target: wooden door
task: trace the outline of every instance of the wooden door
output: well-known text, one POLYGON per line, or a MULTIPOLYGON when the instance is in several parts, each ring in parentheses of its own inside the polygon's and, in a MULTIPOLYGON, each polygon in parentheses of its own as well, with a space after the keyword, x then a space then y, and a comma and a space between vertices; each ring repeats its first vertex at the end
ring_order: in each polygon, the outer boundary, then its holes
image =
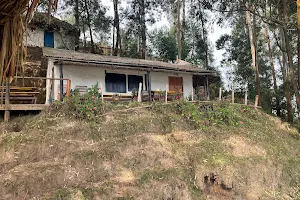
POLYGON ((169 77, 169 91, 172 92, 183 93, 183 78, 181 77, 169 77))
POLYGON ((49 47, 54 48, 54 32, 46 31, 44 33, 44 47, 49 47))

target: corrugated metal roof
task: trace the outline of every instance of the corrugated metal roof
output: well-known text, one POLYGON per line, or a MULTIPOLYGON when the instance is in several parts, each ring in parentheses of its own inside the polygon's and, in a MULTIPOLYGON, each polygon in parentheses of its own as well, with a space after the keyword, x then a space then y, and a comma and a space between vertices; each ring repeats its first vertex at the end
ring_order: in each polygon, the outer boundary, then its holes
POLYGON ((186 62, 181 62, 178 64, 157 61, 138 59, 122 57, 112 56, 105 56, 94 54, 86 53, 82 53, 74 51, 50 48, 43 48, 43 56, 45 57, 52 58, 58 61, 67 61, 87 63, 113 65, 132 67, 142 67, 150 70, 154 68, 159 69, 164 69, 169 70, 186 72, 198 74, 196 73, 204 73, 210 75, 216 75, 215 71, 206 70, 200 67, 191 64, 186 62))

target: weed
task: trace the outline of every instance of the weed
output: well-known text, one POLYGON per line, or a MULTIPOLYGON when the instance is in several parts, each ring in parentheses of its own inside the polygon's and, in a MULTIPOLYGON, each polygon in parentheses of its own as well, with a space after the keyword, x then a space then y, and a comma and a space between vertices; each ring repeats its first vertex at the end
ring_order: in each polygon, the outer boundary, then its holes
POLYGON ((69 189, 65 188, 61 189, 60 189, 55 192, 53 196, 53 197, 50 198, 50 200, 64 200, 71 199, 71 195, 72 193, 69 189))

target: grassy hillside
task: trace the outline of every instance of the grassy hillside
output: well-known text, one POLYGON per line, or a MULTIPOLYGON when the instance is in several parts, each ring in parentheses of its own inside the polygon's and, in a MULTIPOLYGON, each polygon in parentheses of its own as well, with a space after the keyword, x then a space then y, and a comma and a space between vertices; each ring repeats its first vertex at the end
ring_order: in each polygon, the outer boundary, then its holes
POLYGON ((142 106, 134 104, 127 106, 106 105, 101 107, 102 112, 92 116, 88 115, 79 119, 78 114, 65 105, 60 105, 48 112, 35 116, 16 117, 10 124, 1 123, 0 144, 0 199, 74 199, 78 200, 91 199, 123 199, 164 200, 225 199, 300 199, 300 176, 299 135, 296 129, 276 118, 254 109, 240 106, 217 105, 212 108, 188 103, 174 103, 167 105, 155 104, 134 109, 122 110, 131 107, 142 106))

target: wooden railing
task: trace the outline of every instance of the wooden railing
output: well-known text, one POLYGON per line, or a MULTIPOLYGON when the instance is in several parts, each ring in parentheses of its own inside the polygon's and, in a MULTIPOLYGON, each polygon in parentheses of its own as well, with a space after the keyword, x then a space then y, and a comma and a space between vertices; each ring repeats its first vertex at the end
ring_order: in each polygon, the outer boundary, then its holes
MULTIPOLYGON (((14 77, 17 79, 27 79, 34 80, 32 79, 43 80, 50 80, 50 85, 54 84, 53 80, 54 81, 60 81, 59 85, 60 91, 58 95, 58 100, 62 101, 65 93, 65 95, 66 97, 70 96, 71 88, 71 80, 66 78, 56 78, 38 77, 14 77), (66 88, 65 92, 64 91, 64 81, 67 81, 66 88)), ((49 92, 47 87, 47 82, 46 85, 46 95, 47 97, 47 93, 52 94, 54 94, 54 87, 50 87, 50 90, 49 92)), ((47 98, 46 101, 48 101, 47 98)))

